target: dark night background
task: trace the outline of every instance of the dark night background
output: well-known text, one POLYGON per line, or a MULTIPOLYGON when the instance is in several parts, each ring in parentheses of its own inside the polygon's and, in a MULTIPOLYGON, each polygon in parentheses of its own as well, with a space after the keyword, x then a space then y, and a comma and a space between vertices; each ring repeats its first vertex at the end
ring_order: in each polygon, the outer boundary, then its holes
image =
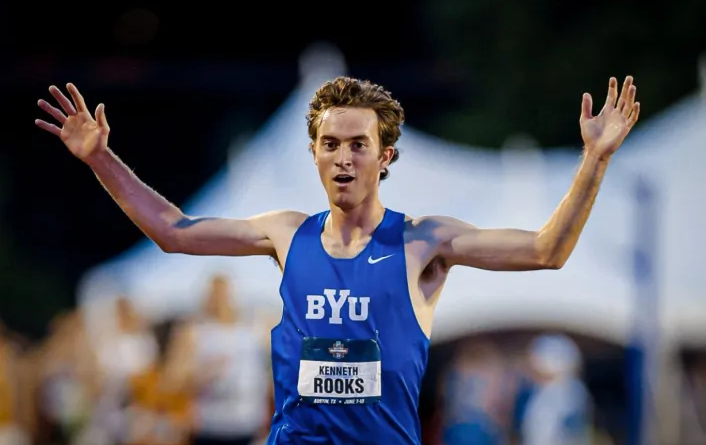
POLYGON ((4 55, 0 79, 5 113, 0 141, 0 312, 6 323, 30 336, 38 336, 56 309, 73 305, 75 282, 86 269, 123 251, 142 237, 121 213, 83 165, 70 156, 59 141, 33 127, 33 120, 42 114, 35 104, 51 84, 76 83, 92 107, 104 101, 111 126, 111 146, 142 179, 179 205, 223 165, 229 143, 234 136, 252 134, 296 86, 298 56, 311 42, 330 41, 344 51, 351 75, 369 78, 388 87, 405 106, 410 125, 449 139, 485 146, 499 146, 510 134, 530 133, 545 147, 580 144, 577 124, 581 92, 602 96, 608 76, 636 76, 645 119, 697 89, 696 63, 706 46, 706 2, 689 0, 671 3, 627 1, 567 2, 548 0, 382 2, 365 0, 356 2, 218 3, 151 4, 138 2, 50 3, 13 2, 0 5, 0 49, 4 55))

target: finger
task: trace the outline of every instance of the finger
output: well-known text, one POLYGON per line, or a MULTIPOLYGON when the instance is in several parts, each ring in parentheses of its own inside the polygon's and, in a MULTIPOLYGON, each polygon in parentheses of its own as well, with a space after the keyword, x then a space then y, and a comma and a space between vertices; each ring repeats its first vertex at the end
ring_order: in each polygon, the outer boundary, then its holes
POLYGON ((106 116, 105 113, 105 107, 102 103, 97 106, 95 113, 95 118, 97 122, 100 127, 105 129, 109 129, 106 116))
POLYGON ((72 97, 78 111, 80 112, 87 111, 87 108, 84 99, 76 87, 76 86, 71 83, 67 83, 67 89, 72 97))
POLYGON ((635 103, 636 91, 636 85, 630 85, 628 92, 627 97, 623 105, 622 113, 625 118, 628 118, 633 110, 633 107, 635 103))
POLYGON ((49 89, 49 91, 56 100, 67 115, 76 115, 76 110, 71 102, 66 97, 57 87, 52 85, 49 89))
POLYGON ((592 108, 593 104, 591 95, 588 93, 584 93, 582 99, 582 107, 580 120, 585 120, 593 118, 592 112, 592 108))
POLYGON ((67 119, 67 117, 58 109, 51 105, 47 102, 43 100, 38 100, 38 106, 53 117, 63 126, 67 119))
MULTIPOLYGON (((622 113, 628 105, 628 100, 629 92, 632 86, 633 80, 632 76, 627 76, 622 87, 620 96, 618 100, 618 103, 616 107, 622 113)), ((633 104, 629 104, 628 111, 631 109, 632 105, 633 104)))
POLYGON ((635 102, 632 107, 630 117, 629 115, 628 122, 628 128, 632 128, 638 120, 639 119, 640 109, 640 104, 639 102, 635 102))
POLYGON ((56 126, 56 125, 48 123, 42 120, 38 119, 36 120, 35 121, 35 125, 44 130, 48 132, 57 136, 60 136, 61 133, 61 129, 56 126))
POLYGON ((614 108, 618 97, 617 84, 617 80, 615 77, 611 77, 609 81, 609 87, 607 96, 604 108, 614 108))

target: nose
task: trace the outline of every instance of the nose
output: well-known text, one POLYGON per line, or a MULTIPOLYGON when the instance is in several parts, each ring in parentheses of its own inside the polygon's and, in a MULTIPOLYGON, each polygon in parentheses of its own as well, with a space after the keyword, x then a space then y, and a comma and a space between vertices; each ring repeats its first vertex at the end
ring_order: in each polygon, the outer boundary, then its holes
POLYGON ((339 151, 340 156, 336 161, 336 166, 343 168, 348 168, 352 166, 352 150, 348 147, 343 146, 339 151))

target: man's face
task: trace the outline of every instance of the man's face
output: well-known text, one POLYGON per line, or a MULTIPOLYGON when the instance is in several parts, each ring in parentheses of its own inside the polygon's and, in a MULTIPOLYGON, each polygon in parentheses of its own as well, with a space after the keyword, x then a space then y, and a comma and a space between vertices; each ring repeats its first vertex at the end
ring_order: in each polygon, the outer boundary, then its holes
POLYGON ((381 150, 378 132, 378 122, 376 113, 371 109, 345 107, 328 109, 323 114, 313 149, 314 159, 330 202, 334 205, 345 210, 356 207, 367 198, 375 194, 379 185, 379 174, 389 163, 394 151, 393 147, 387 147, 381 150))

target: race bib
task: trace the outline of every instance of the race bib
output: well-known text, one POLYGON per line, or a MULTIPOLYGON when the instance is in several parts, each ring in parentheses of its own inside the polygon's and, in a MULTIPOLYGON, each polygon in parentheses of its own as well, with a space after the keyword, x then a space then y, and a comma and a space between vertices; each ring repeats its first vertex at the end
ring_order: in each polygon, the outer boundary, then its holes
POLYGON ((340 340, 311 337, 304 337, 299 372, 298 391, 302 401, 313 404, 348 405, 378 403, 381 397, 381 355, 378 343, 374 340, 340 340))

